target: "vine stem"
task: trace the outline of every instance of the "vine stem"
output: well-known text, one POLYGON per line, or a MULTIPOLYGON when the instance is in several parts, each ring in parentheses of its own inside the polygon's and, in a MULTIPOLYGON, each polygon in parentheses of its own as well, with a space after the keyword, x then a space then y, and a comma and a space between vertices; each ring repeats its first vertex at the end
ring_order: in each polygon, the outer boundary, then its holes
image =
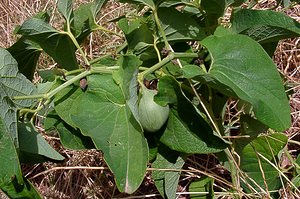
POLYGON ((153 46, 156 52, 159 62, 161 62, 161 57, 160 52, 157 46, 157 43, 155 34, 153 34, 154 41, 153 46))
MULTIPOLYGON (((114 69, 115 70, 119 68, 119 66, 115 66, 111 67, 94 67, 89 69, 91 70, 86 70, 70 79, 48 93, 36 95, 26 96, 13 96, 12 99, 15 100, 35 99, 39 99, 40 100, 39 104, 36 109, 30 109, 28 108, 20 109, 20 114, 27 113, 36 113, 43 109, 43 108, 51 102, 51 98, 65 88, 69 86, 83 78, 89 75, 99 73, 112 73, 114 69)), ((80 72, 78 68, 77 70, 72 71, 68 72, 71 73, 80 72)))
POLYGON ((178 58, 186 58, 191 57, 189 58, 194 58, 198 57, 198 54, 196 53, 177 53, 171 52, 168 56, 161 60, 163 61, 159 62, 151 67, 144 71, 139 74, 139 79, 143 79, 144 77, 145 76, 154 72, 159 69, 166 64, 172 60, 178 58))
POLYGON ((70 32, 62 32, 67 35, 68 35, 70 39, 71 39, 73 43, 79 51, 83 58, 86 65, 89 66, 90 66, 90 64, 85 54, 80 46, 77 41, 73 34, 70 32))
POLYGON ((97 27, 92 30, 98 30, 103 31, 109 33, 110 33, 119 37, 123 37, 124 36, 116 32, 110 30, 102 26, 98 25, 97 27))
MULTIPOLYGON (((110 67, 91 67, 90 70, 86 70, 75 76, 69 80, 65 82, 59 86, 48 93, 40 94, 36 95, 24 96, 13 96, 12 99, 15 100, 37 99, 42 99, 49 100, 55 95, 63 89, 69 86, 83 78, 87 76, 92 74, 103 73, 111 73, 119 68, 119 66, 114 66, 110 67)), ((76 70, 74 71, 78 72, 80 71, 76 70)))
POLYGON ((22 96, 14 96, 13 95, 12 100, 20 100, 35 99, 42 99, 46 97, 46 94, 36 94, 38 95, 34 95, 22 96))
POLYGON ((71 85, 75 82, 78 81, 83 78, 86 77, 86 76, 91 74, 91 70, 87 70, 79 74, 62 84, 48 93, 46 94, 46 98, 48 99, 52 98, 52 97, 63 89, 71 85))
POLYGON ((158 28, 158 29, 160 32, 163 38, 165 45, 165 47, 168 49, 166 50, 170 50, 171 46, 170 45, 168 42, 166 35, 162 27, 158 16, 157 9, 156 9, 154 10, 153 11, 154 19, 158 28))

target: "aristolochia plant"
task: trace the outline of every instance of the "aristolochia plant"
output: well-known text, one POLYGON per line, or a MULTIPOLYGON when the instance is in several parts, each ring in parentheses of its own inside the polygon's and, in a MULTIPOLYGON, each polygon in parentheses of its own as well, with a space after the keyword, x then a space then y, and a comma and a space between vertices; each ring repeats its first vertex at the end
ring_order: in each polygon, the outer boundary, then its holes
MULTIPOLYGON (((179 178, 179 172, 185 161, 187 155, 215 153, 219 156, 227 157, 228 169, 231 173, 230 192, 237 197, 247 194, 275 196, 283 184, 291 182, 277 166, 278 154, 287 144, 287 137, 280 133, 261 134, 270 128, 281 133, 291 125, 289 102, 281 78, 271 58, 280 39, 300 36, 300 24, 282 13, 269 10, 253 10, 254 1, 248 8, 240 8, 244 0, 186 0, 123 0, 131 4, 137 4, 144 9, 142 15, 130 15, 119 18, 117 24, 124 34, 126 42, 116 52, 91 60, 85 55, 82 44, 93 31, 105 31, 112 32, 97 24, 96 17, 107 0, 98 0, 79 6, 77 10, 72 9, 73 0, 58 0, 57 7, 65 21, 64 30, 58 30, 48 24, 49 18, 48 13, 41 13, 25 21, 16 31, 21 37, 16 43, 7 49, 0 49, 0 189, 11 198, 42 198, 21 173, 20 162, 37 162, 51 160, 59 161, 65 159, 52 148, 37 131, 34 126, 35 117, 40 114, 45 115, 44 127, 47 131, 54 127, 57 131, 63 146, 70 149, 98 149, 103 152, 105 161, 114 174, 117 186, 121 192, 132 193, 139 187, 143 180, 149 161, 154 169, 152 176, 162 196, 174 199, 179 178), (48 71, 38 70, 43 82, 36 85, 31 82, 41 52, 47 53, 57 64, 56 68, 48 71), (239 100, 239 110, 241 114, 234 127, 224 120, 224 109, 230 99, 239 100), (222 24, 220 19, 228 9, 232 7, 230 22, 222 24), (230 135, 231 128, 239 128, 239 139, 234 139, 230 135), (80 64, 75 55, 76 50, 81 54, 84 63, 80 64), (158 169, 171 169, 164 172, 158 169)), ((205 186, 213 186, 212 177, 208 176, 200 181, 202 185, 197 189, 197 184, 191 184, 191 190, 201 190, 205 186)), ((212 197, 214 193, 211 187, 208 196, 212 197)))

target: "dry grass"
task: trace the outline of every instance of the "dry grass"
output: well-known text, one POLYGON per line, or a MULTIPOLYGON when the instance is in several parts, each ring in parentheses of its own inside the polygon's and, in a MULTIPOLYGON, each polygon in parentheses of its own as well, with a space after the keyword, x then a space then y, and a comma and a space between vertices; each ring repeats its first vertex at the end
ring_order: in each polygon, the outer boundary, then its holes
MULTIPOLYGON (((63 163, 53 163, 49 162, 35 165, 23 165, 22 169, 27 178, 31 180, 45 198, 58 198, 62 199, 85 198, 129 198, 129 196, 118 192, 114 182, 113 176, 109 171, 106 166, 99 151, 93 150, 74 151, 65 149, 60 145, 58 138, 55 137, 45 136, 49 143, 67 158, 63 163)), ((293 125, 287 132, 289 139, 300 141, 300 88, 299 84, 300 74, 300 38, 285 40, 279 43, 274 59, 279 71, 286 77, 287 84, 291 87, 292 94, 290 100, 292 112, 293 125)), ((12 33, 16 25, 20 25, 24 20, 40 11, 45 10, 55 13, 55 0, 3 0, 0 4, 0 47, 8 47, 16 41, 17 37, 12 33)), ((231 185, 225 183, 231 179, 228 171, 219 165, 216 159, 213 155, 199 155, 189 157, 183 172, 177 192, 188 192, 187 186, 192 179, 198 178, 204 174, 213 176, 216 180, 216 189, 222 191, 231 185)), ((102 32, 92 33, 85 45, 85 51, 89 58, 93 58, 113 51, 114 47, 122 43, 123 39, 117 36, 112 36, 102 32)), ((126 13, 130 8, 127 6, 111 0, 106 6, 99 19, 100 24, 117 33, 121 32, 114 24, 109 22, 111 20, 126 13)), ((154 186, 149 173, 140 189, 130 197, 135 198, 161 198, 154 186)), ((300 21, 300 5, 285 11, 290 16, 300 21)), ((50 67, 54 64, 52 60, 45 55, 41 58, 45 61, 39 61, 40 68, 46 68, 50 67)), ((299 146, 289 145, 290 154, 294 157, 299 154, 299 146)), ((57 14, 51 18, 51 24, 56 27, 60 27, 61 23, 57 14)), ((273 6, 275 1, 271 0, 267 1, 261 1, 259 7, 262 8, 273 6)), ((80 3, 90 2, 86 0, 75 1, 77 6, 80 3)), ((186 198, 186 195, 181 195, 180 198, 186 198)), ((0 198, 5 197, 0 194, 0 198)), ((288 198, 293 198, 291 194, 288 198)))

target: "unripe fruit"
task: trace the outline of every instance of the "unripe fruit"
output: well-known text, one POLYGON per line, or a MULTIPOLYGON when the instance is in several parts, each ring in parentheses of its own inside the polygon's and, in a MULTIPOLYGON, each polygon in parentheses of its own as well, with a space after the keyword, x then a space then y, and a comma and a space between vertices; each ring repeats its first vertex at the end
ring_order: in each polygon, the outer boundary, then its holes
POLYGON ((156 90, 152 90, 148 89, 143 85, 142 84, 141 89, 142 96, 140 100, 138 109, 140 122, 144 130, 148 132, 155 132, 159 130, 164 124, 167 120, 169 115, 169 106, 161 106, 154 102, 154 98, 153 98, 157 92, 156 90))

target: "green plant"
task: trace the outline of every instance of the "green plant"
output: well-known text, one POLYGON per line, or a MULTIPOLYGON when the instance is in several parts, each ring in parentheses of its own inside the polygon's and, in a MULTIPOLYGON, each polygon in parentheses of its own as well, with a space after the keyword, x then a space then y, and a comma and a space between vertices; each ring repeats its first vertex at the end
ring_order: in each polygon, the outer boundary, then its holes
MULTIPOLYGON (((106 31, 111 34, 115 34, 96 23, 96 17, 107 0, 99 0, 80 6, 77 10, 72 9, 73 0, 59 0, 57 5, 60 13, 65 21, 64 30, 58 30, 49 25, 49 13, 41 13, 24 22, 16 31, 22 37, 8 49, 0 49, 0 132, 1 154, 0 187, 10 198, 41 198, 36 190, 22 175, 19 162, 38 162, 48 160, 63 160, 62 156, 53 150, 36 131, 33 122, 38 114, 43 114, 47 117, 44 123, 45 129, 56 128, 64 147, 74 149, 96 148, 103 151, 105 160, 114 175, 118 189, 122 192, 132 193, 141 185, 149 160, 152 164, 154 180, 158 189, 163 196, 174 199, 181 169, 188 154, 202 154, 215 153, 219 156, 225 156, 224 165, 228 165, 232 180, 231 189, 227 191, 237 198, 249 194, 249 197, 275 196, 284 183, 292 183, 278 166, 278 156, 287 143, 287 137, 281 133, 274 133, 270 130, 283 131, 290 126, 290 108, 281 78, 271 58, 279 40, 300 35, 300 24, 282 13, 269 10, 261 10, 243 9, 238 7, 246 1, 230 0, 175 1, 129 0, 124 2, 140 5, 137 9, 146 6, 142 15, 129 14, 121 18, 117 22, 124 34, 126 41, 113 55, 106 55, 89 61, 81 46, 89 34, 95 31, 106 31), (167 121, 152 129, 155 133, 145 135, 141 123, 138 104, 143 100, 138 90, 145 87, 158 91, 153 101, 163 107, 170 106, 167 121), (38 59, 43 50, 59 64, 55 71, 39 71, 44 82, 35 85, 31 83, 38 59), (236 122, 226 123, 224 116, 224 109, 230 99, 239 100, 240 116, 236 122), (220 21, 228 7, 234 8, 231 14, 230 24, 224 24, 220 21), (238 140, 230 135, 230 130, 237 127, 240 131, 238 140), (79 64, 75 54, 78 50, 84 62, 79 64)), ((209 175, 191 185, 193 190, 208 191, 207 197, 213 197, 213 180, 209 175)))

